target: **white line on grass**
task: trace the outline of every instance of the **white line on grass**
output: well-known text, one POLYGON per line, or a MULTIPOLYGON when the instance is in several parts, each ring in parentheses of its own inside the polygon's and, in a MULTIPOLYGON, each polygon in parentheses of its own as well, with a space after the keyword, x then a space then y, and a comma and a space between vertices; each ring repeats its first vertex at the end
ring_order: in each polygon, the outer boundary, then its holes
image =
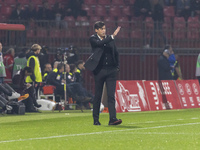
POLYGON ((0 141, 0 145, 2 143, 9 143, 13 142, 28 141, 36 140, 51 139, 57 138, 68 137, 81 136, 92 135, 101 134, 114 132, 129 131, 139 130, 152 129, 164 128, 173 127, 181 126, 196 125, 200 124, 200 122, 197 122, 195 123, 178 124, 171 125, 159 126, 152 127, 138 128, 129 129, 119 130, 106 131, 98 132, 86 133, 74 134, 62 135, 56 136, 42 137, 36 138, 20 139, 14 140, 0 141))

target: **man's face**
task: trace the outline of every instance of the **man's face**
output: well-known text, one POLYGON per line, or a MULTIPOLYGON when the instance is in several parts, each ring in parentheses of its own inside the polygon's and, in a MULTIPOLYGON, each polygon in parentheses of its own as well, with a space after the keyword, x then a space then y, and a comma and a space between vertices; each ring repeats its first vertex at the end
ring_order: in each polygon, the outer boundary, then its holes
POLYGON ((58 71, 61 73, 65 72, 64 71, 64 66, 58 71))
POLYGON ((66 69, 65 67, 66 71, 66 72, 70 72, 70 68, 68 64, 66 64, 66 69))
POLYGON ((33 74, 31 73, 27 73, 29 72, 25 71, 25 76, 29 76, 33 74))
POLYGON ((51 72, 52 70, 52 66, 49 64, 47 64, 45 69, 46 69, 47 72, 51 72))
POLYGON ((40 54, 41 49, 38 49, 36 52, 36 54, 40 54))
POLYGON ((84 61, 83 63, 78 65, 78 68, 82 70, 85 70, 84 63, 85 65, 84 61))
POLYGON ((96 29, 95 30, 96 33, 102 38, 104 38, 106 34, 106 29, 105 24, 102 28, 96 29))

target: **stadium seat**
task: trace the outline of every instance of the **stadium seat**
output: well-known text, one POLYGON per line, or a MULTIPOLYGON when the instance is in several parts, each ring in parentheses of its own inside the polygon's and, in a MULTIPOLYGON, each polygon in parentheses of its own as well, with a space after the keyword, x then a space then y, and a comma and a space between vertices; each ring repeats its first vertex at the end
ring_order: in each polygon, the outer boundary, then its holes
POLYGON ((82 9, 86 11, 87 12, 87 16, 94 16, 95 15, 93 9, 90 5, 84 5, 86 4, 82 5, 82 9))
POLYGON ((60 34, 61 34, 60 30, 56 29, 51 29, 49 33, 50 38, 60 38, 60 34))
POLYGON ((120 17, 121 18, 118 18, 117 22, 119 27, 120 26, 123 28, 128 28, 129 26, 129 21, 127 17, 120 17))
POLYGON ((110 6, 111 5, 111 1, 109 0, 97 0, 99 5, 106 5, 110 6))
POLYGON ((37 6, 39 5, 40 7, 42 5, 42 1, 40 0, 35 0, 31 2, 33 3, 33 4, 37 6))
POLYGON ((66 38, 74 38, 75 36, 74 32, 72 31, 74 30, 62 30, 61 33, 61 37, 66 38))
POLYGON ((26 33, 27 38, 34 38, 35 37, 35 33, 34 30, 30 29, 32 30, 27 30, 26 33))
POLYGON ((6 5, 15 6, 17 3, 17 1, 15 0, 4 0, 4 5, 6 5))
POLYGON ((154 27, 154 22, 152 18, 150 17, 146 17, 145 22, 145 28, 149 30, 149 29, 153 29, 154 27))
POLYGON ((17 0, 19 4, 20 3, 23 5, 28 5, 30 3, 29 0, 17 0))
POLYGON ((172 27, 172 23, 170 18, 169 17, 165 17, 164 20, 164 21, 163 25, 162 25, 165 36, 169 39, 171 39, 171 35, 173 28, 172 27))
POLYGON ((131 42, 131 46, 135 47, 139 47, 143 46, 143 35, 142 30, 138 29, 133 29, 135 30, 132 30, 130 34, 131 42))
POLYGON ((2 6, 1 11, 1 15, 3 15, 7 17, 11 15, 12 11, 12 8, 9 6, 4 6, 6 5, 2 6))
POLYGON ((131 4, 134 4, 135 2, 135 0, 129 0, 130 5, 131 4))
POLYGON ((36 33, 36 36, 39 38, 44 38, 48 37, 48 34, 47 30, 43 28, 39 28, 36 33))
POLYGON ((112 5, 119 5, 123 6, 124 4, 124 0, 112 0, 112 5))
POLYGON ((120 32, 117 36, 117 38, 122 39, 128 39, 129 37, 129 30, 125 29, 122 28, 120 32))
POLYGON ((187 23, 188 21, 188 27, 190 27, 193 28, 191 27, 196 28, 200 28, 200 23, 198 17, 189 17, 187 23))
POLYGON ((75 21, 74 17, 70 16, 66 16, 64 19, 64 21, 68 22, 67 23, 67 26, 72 27, 76 26, 75 25, 75 21))
POLYGON ((131 16, 131 13, 130 6, 126 6, 122 8, 122 14, 127 16, 131 16))
POLYGON ((137 28, 141 29, 143 26, 143 21, 141 17, 132 17, 131 20, 131 22, 130 26, 131 24, 131 28, 135 29, 135 28, 139 29, 137 28))
POLYGON ((116 21, 114 17, 107 16, 109 17, 104 17, 103 21, 105 22, 107 28, 111 28, 116 27, 115 21, 116 21))
POLYGON ((175 17, 175 13, 174 6, 165 6, 164 9, 164 16, 167 17, 175 17))
POLYGON ((55 0, 48 0, 49 5, 52 6, 58 1, 55 0))
POLYGON ((112 16, 117 17, 122 16, 121 8, 117 6, 112 6, 109 10, 109 15, 112 16))
POLYGON ((107 16, 107 11, 105 7, 100 5, 98 5, 95 9, 95 15, 98 16, 107 16))
POLYGON ((89 19, 85 16, 78 16, 75 24, 77 26, 85 26, 85 27, 89 26, 89 19))
POLYGON ((84 0, 84 4, 89 5, 97 5, 97 1, 95 0, 84 0))

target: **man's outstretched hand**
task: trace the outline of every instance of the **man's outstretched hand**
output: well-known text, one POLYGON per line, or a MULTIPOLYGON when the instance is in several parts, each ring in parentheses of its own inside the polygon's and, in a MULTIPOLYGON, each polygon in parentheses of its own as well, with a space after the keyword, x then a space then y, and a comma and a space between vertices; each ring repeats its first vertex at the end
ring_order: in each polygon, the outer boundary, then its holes
POLYGON ((113 36, 115 37, 117 35, 121 28, 121 26, 118 26, 116 30, 114 31, 113 36))

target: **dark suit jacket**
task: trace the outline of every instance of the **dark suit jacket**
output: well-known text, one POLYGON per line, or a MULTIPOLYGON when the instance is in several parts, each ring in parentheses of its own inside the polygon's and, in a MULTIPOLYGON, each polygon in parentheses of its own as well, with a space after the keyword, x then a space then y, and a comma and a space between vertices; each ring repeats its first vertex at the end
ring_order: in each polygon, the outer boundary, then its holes
POLYGON ((114 41, 110 35, 106 36, 106 38, 102 40, 100 40, 98 36, 97 35, 97 34, 93 35, 92 35, 89 40, 92 48, 92 52, 93 52, 91 56, 89 57, 85 63, 85 68, 91 71, 94 71, 97 67, 99 63, 106 46, 112 47, 113 52, 112 55, 113 53, 113 58, 115 62, 117 68, 119 64, 119 58, 118 54, 114 41))
POLYGON ((171 73, 171 69, 168 59, 163 55, 162 54, 158 60, 158 66, 159 80, 173 80, 172 74, 171 73))

